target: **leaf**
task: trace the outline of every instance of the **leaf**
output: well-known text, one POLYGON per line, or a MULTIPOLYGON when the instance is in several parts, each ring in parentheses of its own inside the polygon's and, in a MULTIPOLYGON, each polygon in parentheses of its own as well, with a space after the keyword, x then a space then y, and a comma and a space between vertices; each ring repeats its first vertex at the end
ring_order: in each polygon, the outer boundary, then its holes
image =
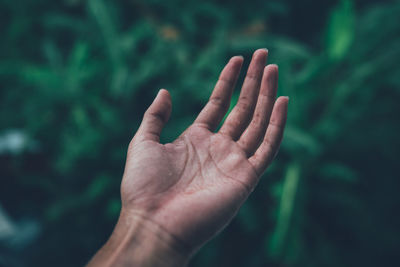
POLYGON ((95 201, 105 193, 108 189, 112 183, 112 178, 111 180, 109 176, 103 175, 98 176, 100 177, 95 178, 91 184, 89 186, 85 195, 86 198, 91 201, 95 201))
POLYGON ((291 228, 293 217, 295 210, 295 205, 298 192, 300 178, 301 166, 296 162, 292 162, 288 167, 285 176, 284 180, 283 189, 279 206, 276 227, 271 238, 267 244, 266 249, 267 253, 273 258, 278 259, 282 257, 287 246, 287 244, 290 239, 288 234, 291 228))
POLYGON ((345 56, 349 49, 353 41, 355 33, 354 21, 355 19, 355 13, 352 0, 341 0, 339 4, 333 10, 328 21, 326 37, 327 47, 327 51, 329 58, 335 61, 341 59, 345 56))

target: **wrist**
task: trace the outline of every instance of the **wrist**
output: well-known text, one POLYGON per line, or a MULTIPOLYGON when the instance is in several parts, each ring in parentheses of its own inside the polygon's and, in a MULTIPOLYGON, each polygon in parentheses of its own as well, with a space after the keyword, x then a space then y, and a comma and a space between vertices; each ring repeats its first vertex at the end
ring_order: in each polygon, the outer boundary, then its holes
POLYGON ((104 246, 90 263, 88 266, 132 266, 155 267, 186 266, 191 254, 186 250, 185 246, 174 237, 158 225, 140 214, 122 209, 118 222, 110 238, 104 246))

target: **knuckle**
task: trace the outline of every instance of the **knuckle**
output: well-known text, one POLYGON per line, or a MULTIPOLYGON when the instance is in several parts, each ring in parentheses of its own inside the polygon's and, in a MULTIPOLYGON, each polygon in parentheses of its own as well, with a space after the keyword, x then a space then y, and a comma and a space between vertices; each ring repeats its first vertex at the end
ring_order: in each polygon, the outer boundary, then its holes
POLYGON ((230 87, 233 86, 234 82, 233 80, 228 78, 222 77, 220 77, 218 81, 218 82, 223 83, 230 87))
POLYGON ((221 97, 214 97, 210 98, 210 103, 216 106, 220 107, 224 109, 227 109, 229 106, 227 102, 228 101, 226 101, 221 97))
POLYGON ((252 125, 257 126, 263 126, 265 123, 265 121, 262 115, 258 112, 254 113, 252 120, 252 125))
POLYGON ((241 112, 247 112, 249 108, 249 104, 247 98, 243 97, 245 98, 239 99, 239 100, 236 106, 237 109, 241 112))
POLYGON ((232 131, 236 129, 242 128, 241 127, 242 123, 241 120, 237 119, 239 120, 235 120, 230 123, 230 124, 232 131))
POLYGON ((145 113, 146 120, 147 119, 153 122, 154 121, 162 121, 160 122, 165 123, 167 119, 166 116, 166 114, 160 112, 156 112, 149 110, 145 113))
POLYGON ((258 81, 259 79, 259 75, 253 73, 249 73, 246 75, 246 79, 258 81))

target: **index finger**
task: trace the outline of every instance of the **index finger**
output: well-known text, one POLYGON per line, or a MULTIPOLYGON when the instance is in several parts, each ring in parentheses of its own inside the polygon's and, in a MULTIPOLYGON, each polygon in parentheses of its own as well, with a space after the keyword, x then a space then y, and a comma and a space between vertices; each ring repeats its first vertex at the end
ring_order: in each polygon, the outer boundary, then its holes
POLYGON ((236 82, 238 78, 243 61, 243 57, 239 56, 233 56, 224 68, 221 73, 213 91, 210 97, 208 102, 202 110, 196 119, 194 123, 196 124, 200 124, 204 126, 211 131, 215 130, 223 118, 229 107, 233 89, 234 89, 236 82))

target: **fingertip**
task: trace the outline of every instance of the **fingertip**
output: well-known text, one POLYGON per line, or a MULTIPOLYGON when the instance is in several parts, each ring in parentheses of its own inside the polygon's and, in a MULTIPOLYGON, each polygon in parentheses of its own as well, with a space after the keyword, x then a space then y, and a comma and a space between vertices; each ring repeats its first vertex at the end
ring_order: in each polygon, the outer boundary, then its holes
POLYGON ((268 65, 264 67, 264 75, 267 75, 271 73, 275 75, 276 77, 278 74, 278 66, 275 64, 268 64, 268 65))
POLYGON ((240 55, 236 55, 238 56, 234 56, 230 59, 230 63, 240 67, 242 64, 244 60, 244 57, 240 55))
POLYGON ((274 106, 276 106, 276 109, 280 111, 281 113, 282 111, 286 112, 288 106, 289 98, 288 96, 281 96, 279 97, 278 97, 276 101, 274 106))
POLYGON ((229 61, 222 72, 225 72, 230 73, 229 76, 232 75, 235 77, 237 77, 242 67, 244 60, 243 56, 233 56, 229 61))
POLYGON ((279 68, 277 64, 269 64, 265 67, 268 68, 277 72, 278 72, 279 68))
POLYGON ((262 81, 260 93, 262 95, 269 96, 273 98, 275 101, 277 91, 278 81, 278 70, 277 65, 273 64, 270 64, 264 67, 264 68, 262 81))
POLYGON ((269 50, 266 48, 260 48, 256 50, 255 51, 254 53, 256 54, 257 53, 268 53, 269 50))
POLYGON ((164 89, 160 89, 157 95, 154 100, 151 108, 155 108, 157 110, 162 110, 165 114, 168 118, 172 108, 172 103, 171 96, 168 90, 164 89))
POLYGON ((278 100, 281 99, 280 101, 282 101, 287 104, 288 104, 289 100, 289 96, 280 96, 278 99, 278 100))
POLYGON ((161 89, 160 89, 158 93, 156 98, 160 97, 162 98, 166 98, 170 103, 171 101, 171 96, 169 91, 163 88, 161 89))
POLYGON ((237 55, 235 56, 234 56, 230 59, 233 60, 242 60, 245 58, 241 55, 237 55))
POLYGON ((266 58, 268 55, 268 49, 266 48, 259 48, 261 49, 257 49, 253 54, 253 57, 256 58, 266 58))
POLYGON ((170 95, 169 91, 163 88, 161 88, 158 93, 159 95, 163 94, 164 95, 170 95))
POLYGON ((286 119, 288 107, 289 97, 287 96, 280 96, 276 101, 275 106, 274 104, 274 109, 276 109, 276 111, 275 112, 281 116, 284 115, 282 116, 286 119))

